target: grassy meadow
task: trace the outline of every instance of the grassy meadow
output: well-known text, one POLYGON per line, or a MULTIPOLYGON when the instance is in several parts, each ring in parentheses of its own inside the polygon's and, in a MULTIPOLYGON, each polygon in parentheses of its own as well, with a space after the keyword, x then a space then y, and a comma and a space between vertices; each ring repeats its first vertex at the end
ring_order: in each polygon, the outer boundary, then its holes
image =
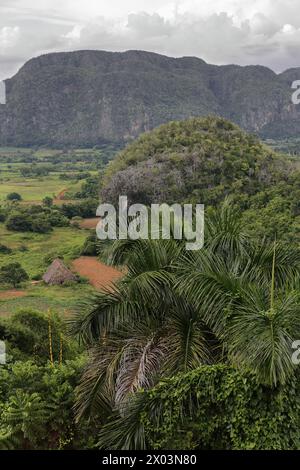
MULTIPOLYGON (((55 227, 48 233, 39 233, 15 231, 8 230, 4 221, 0 226, 0 244, 4 245, 10 249, 11 253, 5 254, 0 252, 0 267, 14 263, 19 263, 28 275, 29 280, 21 284, 17 289, 13 289, 5 284, 0 284, 0 316, 8 316, 24 308, 31 308, 41 311, 46 311, 50 308, 59 313, 68 314, 74 310, 79 301, 92 292, 93 288, 86 282, 65 286, 46 286, 40 279, 55 257, 62 257, 67 265, 74 259, 79 256, 83 245, 89 233, 88 229, 80 229, 71 225, 63 227, 55 227)), ((12 148, 1 147, 0 152, 0 206, 4 207, 7 203, 7 196, 11 193, 17 193, 21 196, 20 207, 41 204, 46 196, 51 197, 56 205, 83 202, 76 194, 80 191, 87 178, 99 175, 113 153, 113 149, 78 149, 68 150, 12 148)))
POLYGON ((89 172, 90 175, 97 174, 99 167, 97 159, 99 156, 99 151, 90 150, 69 152, 42 149, 35 151, 27 149, 12 149, 0 148, 0 201, 4 201, 9 193, 16 192, 21 196, 23 201, 28 202, 38 202, 43 200, 47 196, 51 197, 55 199, 63 192, 70 193, 74 193, 80 189, 82 181, 79 177, 82 172, 89 172))

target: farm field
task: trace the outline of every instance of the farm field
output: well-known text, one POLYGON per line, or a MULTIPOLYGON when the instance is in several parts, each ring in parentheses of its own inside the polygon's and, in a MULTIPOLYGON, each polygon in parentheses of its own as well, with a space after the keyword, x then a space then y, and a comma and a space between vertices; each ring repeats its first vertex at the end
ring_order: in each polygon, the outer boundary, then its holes
POLYGON ((13 177, 8 181, 2 181, 0 185, 0 200, 5 200, 8 194, 15 192, 21 195, 23 201, 30 202, 40 202, 46 197, 50 197, 56 199, 57 195, 63 191, 78 191, 80 188, 80 183, 76 181, 71 181, 66 187, 66 183, 60 179, 57 175, 50 175, 49 177, 39 178, 38 179, 32 178, 25 181, 21 178, 13 177))
POLYGON ((84 299, 92 294, 95 290, 88 284, 76 284, 76 288, 74 290, 74 286, 48 286, 41 284, 31 285, 29 284, 25 289, 23 288, 19 290, 9 290, 8 293, 4 291, 0 291, 0 317, 7 317, 24 309, 31 309, 46 313, 49 309, 63 316, 67 316, 75 312, 79 308, 80 304, 84 299))
POLYGON ((113 282, 121 278, 123 273, 111 267, 99 262, 98 258, 93 257, 82 256, 72 262, 72 266, 75 271, 82 276, 88 278, 91 284, 98 290, 111 288, 113 282))
POLYGON ((24 202, 40 202, 47 196, 56 199, 58 195, 64 193, 64 199, 70 199, 70 195, 75 194, 79 191, 82 184, 89 176, 97 176, 98 172, 103 168, 108 157, 102 154, 100 150, 87 149, 74 151, 50 150, 42 149, 37 151, 26 149, 14 149, 0 148, 0 202, 5 200, 8 194, 15 192, 19 194, 24 202))
POLYGON ((67 261, 75 257, 79 253, 87 235, 86 230, 79 230, 73 227, 67 227, 57 228, 50 233, 46 234, 41 234, 26 232, 13 232, 9 231, 5 228, 4 224, 0 224, 0 239, 5 241, 6 246, 13 250, 11 254, 0 254, 0 265, 6 263, 19 262, 29 274, 30 278, 36 277, 42 274, 53 259, 60 256, 64 257, 67 261))
POLYGON ((67 227, 57 228, 49 234, 43 234, 12 232, 8 231, 3 224, 0 224, 0 240, 6 244, 12 250, 12 254, 0 254, 0 266, 16 262, 20 263, 30 277, 24 289, 23 285, 19 290, 5 289, 0 290, 0 315, 6 315, 14 312, 21 308, 28 307, 43 311, 49 308, 62 312, 64 310, 72 311, 78 300, 80 300, 85 293, 91 293, 92 289, 89 284, 76 284, 76 288, 73 286, 66 287, 54 286, 46 286, 42 284, 34 283, 33 279, 39 278, 44 274, 52 260, 58 256, 63 257, 66 263, 79 256, 80 251, 88 233, 86 230, 80 230, 73 227, 67 227))
MULTIPOLYGON (((5 221, 0 221, 0 244, 7 248, 8 252, 0 252, 0 267, 18 263, 28 275, 28 280, 15 287, 4 283, 0 284, 0 317, 12 315, 21 309, 32 309, 44 312, 50 309, 62 315, 68 315, 74 311, 83 299, 93 293, 97 284, 97 272, 89 273, 89 261, 82 263, 81 252, 88 235, 95 229, 98 219, 94 217, 87 218, 77 217, 77 223, 73 224, 71 218, 77 215, 76 211, 70 215, 69 225, 53 227, 48 233, 38 233, 31 231, 20 231, 8 229, 5 221), (58 257, 63 259, 65 264, 80 276, 80 282, 74 285, 70 283, 62 286, 47 286, 41 279, 53 260, 58 257), (78 265, 71 264, 79 257, 78 265)), ((113 154, 113 149, 77 149, 69 150, 4 148, 0 149, 0 208, 7 208, 9 213, 42 204, 45 197, 51 198, 55 206, 85 205, 85 198, 95 198, 95 181, 97 182, 103 169, 113 154), (13 204, 6 199, 10 193, 17 193, 22 199, 13 204), (86 194, 79 194, 86 184, 86 194)), ((98 276, 104 276, 104 284, 110 282, 110 276, 114 279, 119 273, 101 264, 96 258, 91 262, 100 268, 98 276)))

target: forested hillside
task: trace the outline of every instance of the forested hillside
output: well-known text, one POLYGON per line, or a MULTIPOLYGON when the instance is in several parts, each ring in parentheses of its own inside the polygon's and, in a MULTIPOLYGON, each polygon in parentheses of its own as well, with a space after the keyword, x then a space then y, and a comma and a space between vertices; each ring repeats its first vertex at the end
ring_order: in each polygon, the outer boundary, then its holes
POLYGON ((117 204, 119 194, 127 195, 130 201, 148 204, 165 202, 170 203, 181 202, 204 203, 206 208, 218 206, 229 196, 237 208, 243 212, 244 222, 250 231, 273 238, 275 234, 289 240, 298 240, 299 216, 299 199, 300 181, 296 160, 291 160, 285 155, 280 155, 262 143, 255 137, 246 133, 232 123, 221 118, 207 117, 209 118, 195 118, 181 122, 171 122, 143 135, 119 154, 109 165, 105 175, 102 196, 103 200, 117 204))
POLYGON ((126 142, 136 138, 139 134, 171 120, 183 120, 192 116, 219 115, 231 120, 250 132, 271 138, 279 138, 298 135, 300 130, 299 107, 292 104, 292 81, 300 78, 300 70, 294 69, 278 75, 268 68, 260 66, 241 67, 236 65, 214 66, 194 57, 172 58, 148 52, 134 51, 119 53, 100 51, 78 51, 74 52, 49 54, 32 59, 26 63, 13 78, 6 80, 7 105, 0 105, 0 144, 21 145, 82 146, 89 146, 105 142, 126 142))

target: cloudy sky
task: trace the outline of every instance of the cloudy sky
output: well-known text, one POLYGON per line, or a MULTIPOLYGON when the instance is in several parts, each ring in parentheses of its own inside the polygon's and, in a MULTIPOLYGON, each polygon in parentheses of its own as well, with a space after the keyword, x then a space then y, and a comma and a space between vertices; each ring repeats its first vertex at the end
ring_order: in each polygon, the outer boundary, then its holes
POLYGON ((222 64, 233 63, 242 64, 263 64, 277 71, 300 65, 299 49, 300 43, 300 0, 216 0, 212 1, 196 0, 31 0, 0 0, 0 80, 13 75, 24 62, 30 58, 47 52, 81 49, 97 49, 117 51, 132 49, 141 49, 173 56, 198 56, 211 63, 222 64))

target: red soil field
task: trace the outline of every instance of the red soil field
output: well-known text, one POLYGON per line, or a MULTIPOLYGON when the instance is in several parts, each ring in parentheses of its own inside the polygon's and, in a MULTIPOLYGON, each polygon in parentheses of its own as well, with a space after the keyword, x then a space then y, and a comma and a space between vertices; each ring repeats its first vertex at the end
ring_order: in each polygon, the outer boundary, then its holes
POLYGON ((2 291, 0 291, 0 300, 7 300, 15 298, 23 297, 27 295, 26 291, 22 291, 13 289, 12 290, 2 291))
POLYGON ((112 287, 112 283, 123 276, 124 274, 114 268, 106 265, 100 262, 97 257, 91 257, 83 256, 73 261, 72 265, 74 270, 80 275, 89 279, 90 283, 97 289, 100 290, 103 288, 108 288, 112 287))
POLYGON ((99 217, 94 217, 96 218, 91 218, 83 219, 79 224, 81 228, 86 229, 96 229, 96 227, 100 219, 99 217))

